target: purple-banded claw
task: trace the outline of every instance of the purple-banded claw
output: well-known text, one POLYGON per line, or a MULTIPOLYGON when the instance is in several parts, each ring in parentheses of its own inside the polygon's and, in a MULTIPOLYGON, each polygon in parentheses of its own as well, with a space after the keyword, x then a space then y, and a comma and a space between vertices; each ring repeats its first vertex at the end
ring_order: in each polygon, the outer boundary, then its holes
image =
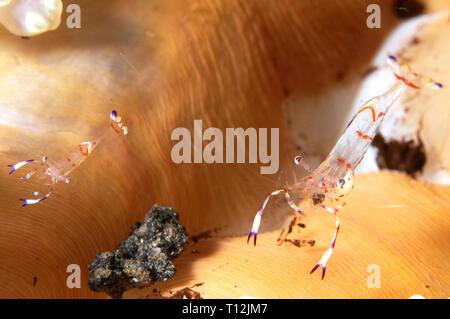
POLYGON ((254 236, 254 245, 256 245, 257 237, 257 233, 252 231, 251 231, 249 234, 247 241, 247 245, 248 244, 251 237, 254 236))
MULTIPOLYGON (((324 265, 322 265, 322 275, 321 280, 323 280, 326 272, 326 266, 324 265)), ((320 263, 318 264, 311 270, 310 274, 314 273, 314 271, 321 265, 320 263)))

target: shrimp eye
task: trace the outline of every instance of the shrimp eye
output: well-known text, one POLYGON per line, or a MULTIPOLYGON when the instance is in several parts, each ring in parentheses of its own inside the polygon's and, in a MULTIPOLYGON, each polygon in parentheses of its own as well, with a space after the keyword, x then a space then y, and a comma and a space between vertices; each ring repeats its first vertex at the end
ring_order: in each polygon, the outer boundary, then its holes
POLYGON ((345 183, 345 179, 342 178, 338 180, 338 184, 339 186, 343 186, 345 183))
POLYGON ((299 155, 295 157, 294 161, 296 165, 299 165, 303 158, 303 157, 299 155))

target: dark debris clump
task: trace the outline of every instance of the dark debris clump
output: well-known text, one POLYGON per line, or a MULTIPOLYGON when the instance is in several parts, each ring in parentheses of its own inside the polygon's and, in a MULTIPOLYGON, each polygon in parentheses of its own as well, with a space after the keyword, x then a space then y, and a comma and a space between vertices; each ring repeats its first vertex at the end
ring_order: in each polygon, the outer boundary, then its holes
POLYGON ((406 19, 413 17, 414 17, 423 13, 425 9, 425 6, 423 2, 419 0, 396 0, 394 4, 394 9, 395 13, 399 18, 406 19))
POLYGON ((133 231, 127 239, 121 242, 116 250, 98 254, 89 266, 90 278, 88 284, 91 289, 98 292, 105 292, 114 298, 121 298, 123 292, 131 288, 146 287, 157 281, 165 281, 173 277, 175 273, 175 268, 171 260, 179 256, 187 245, 188 239, 185 229, 178 221, 178 213, 169 207, 165 206, 159 207, 156 204, 146 216, 143 223, 135 223, 133 231))
POLYGON ((402 141, 386 141, 381 134, 377 134, 374 139, 372 145, 378 149, 378 153, 376 158, 378 166, 382 169, 389 169, 403 172, 414 178, 416 174, 421 172, 426 161, 425 151, 422 143, 419 138, 418 144, 412 141, 400 142, 402 141))

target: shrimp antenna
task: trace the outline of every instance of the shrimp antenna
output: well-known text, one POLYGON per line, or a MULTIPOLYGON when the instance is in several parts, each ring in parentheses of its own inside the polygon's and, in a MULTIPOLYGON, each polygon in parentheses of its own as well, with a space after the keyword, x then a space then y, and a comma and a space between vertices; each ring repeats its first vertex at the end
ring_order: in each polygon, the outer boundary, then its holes
POLYGON ((404 63, 399 63, 396 57, 390 54, 387 59, 387 63, 391 68, 396 78, 401 81, 408 86, 415 89, 420 89, 425 86, 425 87, 429 87, 433 89, 442 89, 443 85, 440 83, 435 81, 431 78, 415 72, 414 73, 408 64, 404 63))
POLYGON ((119 116, 115 110, 112 110, 110 114, 110 124, 112 128, 116 133, 120 133, 121 130, 124 136, 128 134, 128 127, 124 125, 123 124, 121 116, 119 116))

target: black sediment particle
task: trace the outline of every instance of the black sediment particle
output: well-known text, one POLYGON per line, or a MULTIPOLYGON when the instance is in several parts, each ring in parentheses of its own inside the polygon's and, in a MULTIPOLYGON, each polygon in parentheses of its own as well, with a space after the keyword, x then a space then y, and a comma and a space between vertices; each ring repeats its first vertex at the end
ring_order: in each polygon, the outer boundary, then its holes
POLYGON ((325 198, 325 195, 321 193, 314 193, 312 196, 313 204, 316 205, 317 205, 323 202, 325 198))
POLYGON ((425 8, 425 6, 422 1, 416 0, 396 0, 394 4, 394 10, 396 15, 400 18, 406 19, 409 18, 414 17, 423 13, 425 8))
POLYGON ((410 41, 410 45, 416 45, 420 43, 420 40, 416 37, 415 37, 410 41))
POLYGON ((120 298, 125 290, 150 286, 156 281, 165 281, 173 277, 175 273, 175 268, 171 260, 179 256, 187 245, 188 237, 184 228, 178 221, 178 213, 171 208, 166 206, 159 207, 154 205, 142 223, 136 223, 132 226, 133 231, 127 239, 121 242, 116 250, 98 254, 88 267, 90 274, 88 284, 91 290, 99 292, 104 292, 115 298, 120 298))
POLYGON ((421 172, 426 161, 426 158, 423 145, 419 138, 418 144, 412 141, 403 142, 394 140, 392 141, 386 142, 382 135, 378 134, 374 137, 373 144, 378 150, 376 161, 380 169, 387 169, 401 171, 413 177, 415 177, 417 173, 421 172))
POLYGON ((370 66, 363 72, 361 77, 363 78, 371 74, 377 70, 379 68, 376 66, 372 66, 374 65, 370 66))
POLYGON ((307 242, 312 248, 315 244, 315 240, 308 240, 307 242))
POLYGON ((211 231, 205 231, 191 237, 191 240, 195 243, 202 239, 206 239, 211 238, 211 231))

